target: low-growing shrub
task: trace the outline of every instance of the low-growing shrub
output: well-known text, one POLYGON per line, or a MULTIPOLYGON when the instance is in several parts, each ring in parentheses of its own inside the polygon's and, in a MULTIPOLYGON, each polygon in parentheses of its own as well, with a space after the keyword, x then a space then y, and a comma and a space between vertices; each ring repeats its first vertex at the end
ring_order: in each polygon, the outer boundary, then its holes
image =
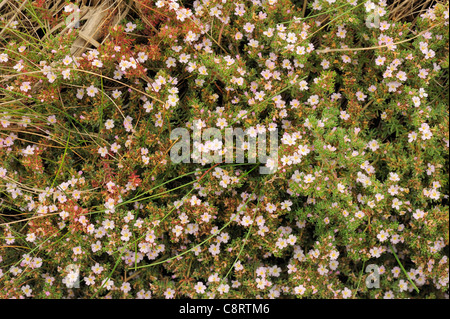
POLYGON ((448 298, 449 277, 448 246, 449 211, 448 206, 449 129, 448 124, 449 5, 443 1, 410 1, 400 11, 398 1, 342 0, 291 1, 287 0, 199 0, 193 1, 147 0, 70 3, 9 0, 0 4, 0 99, 0 237, 0 297, 6 298, 448 298), (276 158, 253 160, 246 150, 244 161, 224 156, 241 148, 250 149, 257 144, 249 138, 274 131, 279 142, 276 158), (250 140, 225 151, 224 140, 191 134, 209 128, 242 128, 250 140), (180 142, 170 134, 180 128, 188 129, 189 151, 182 162, 175 162, 173 148, 180 142), (213 150, 220 160, 212 162, 208 156, 213 150), (273 169, 263 174, 261 168, 273 169))

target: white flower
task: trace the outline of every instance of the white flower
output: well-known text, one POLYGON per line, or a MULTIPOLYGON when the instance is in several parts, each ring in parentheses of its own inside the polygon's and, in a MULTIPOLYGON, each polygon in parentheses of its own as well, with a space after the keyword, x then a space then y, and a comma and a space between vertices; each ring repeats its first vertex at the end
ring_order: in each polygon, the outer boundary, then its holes
POLYGON ((0 168, 0 178, 5 178, 6 176, 7 170, 5 168, 1 167, 0 168))
POLYGON ((124 282, 120 288, 120 290, 122 290, 125 294, 129 292, 131 290, 131 286, 129 282, 124 282))
POLYGON ((299 145, 298 147, 298 151, 300 155, 304 156, 310 153, 310 151, 307 145, 299 145))
POLYGON ((414 132, 409 133, 408 136, 408 142, 410 143, 416 140, 417 138, 417 133, 413 131, 414 132))
POLYGON ((345 299, 349 298, 350 296, 351 298, 352 293, 350 289, 346 287, 345 287, 343 291, 342 292, 342 297, 345 299))
POLYGON ((431 138, 433 135, 431 131, 429 130, 424 130, 422 133, 422 140, 426 140, 431 139, 431 138))
POLYGON ((77 93, 76 96, 78 99, 82 99, 84 95, 84 89, 80 88, 82 89, 77 89, 77 93))
POLYGON ((103 157, 105 157, 108 153, 108 149, 105 147, 101 147, 98 149, 98 153, 103 157))
POLYGON ((203 294, 205 291, 207 287, 206 286, 203 282, 197 282, 197 283, 194 287, 194 288, 196 292, 196 293, 203 294))
POLYGON ((419 219, 423 218, 425 214, 424 211, 420 210, 421 209, 416 209, 416 211, 413 215, 414 218, 418 220, 419 219))
POLYGON ((168 68, 170 68, 176 66, 176 61, 173 57, 169 57, 166 61, 166 64, 168 68))
POLYGON ((66 69, 62 71, 61 74, 63 75, 63 79, 70 79, 70 69, 66 69))
POLYGON ((123 30, 126 32, 132 32, 137 26, 138 25, 131 23, 133 22, 129 22, 126 24, 126 28, 123 30))
POLYGON ((112 97, 116 99, 121 96, 122 92, 117 89, 112 92, 112 97))
POLYGON ((198 68, 199 73, 202 75, 208 75, 208 74, 207 70, 205 66, 202 66, 198 68))
POLYGON ((215 256, 219 254, 220 252, 220 245, 218 244, 211 244, 208 250, 213 256, 215 256))
POLYGON ((227 284, 221 284, 218 288, 218 290, 220 294, 227 293, 228 293, 230 286, 227 284))
POLYGON ((250 33, 254 30, 255 26, 252 24, 248 22, 243 26, 245 32, 250 33))
POLYGON ((97 67, 100 68, 104 65, 103 64, 100 60, 96 59, 94 61, 93 59, 92 65, 97 67))
POLYGON ((64 7, 64 11, 67 13, 69 13, 73 11, 74 9, 74 4, 71 3, 69 4, 64 7))
POLYGON ((310 105, 315 105, 319 103, 319 99, 318 95, 313 95, 308 99, 308 103, 310 103, 310 105))
POLYGON ((304 80, 303 80, 299 82, 299 87, 301 91, 306 90, 308 89, 308 85, 306 81, 304 80))
POLYGON ((87 86, 86 91, 88 96, 93 97, 98 93, 98 89, 92 85, 88 87, 87 86))
POLYGON ((198 35, 191 31, 189 31, 186 36, 185 41, 190 43, 191 42, 196 41, 198 39, 198 35))
POLYGON ((281 209, 282 209, 286 210, 291 211, 291 208, 289 208, 293 205, 292 201, 288 200, 286 200, 282 202, 281 205, 281 209))
POLYGON ((131 63, 127 60, 121 60, 119 63, 119 67, 121 71, 125 71, 127 69, 131 66, 131 63))
POLYGON ((114 151, 112 152, 117 153, 118 151, 121 147, 121 145, 116 143, 113 143, 111 146, 111 151, 114 151))
POLYGON ((172 232, 176 235, 174 236, 179 237, 182 233, 183 229, 182 226, 178 225, 176 225, 172 230, 172 232))
POLYGON ((266 208, 266 209, 269 213, 273 213, 276 209, 276 206, 275 205, 271 203, 267 203, 266 208))
POLYGON ((104 279, 101 284, 100 286, 102 286, 106 288, 108 290, 112 290, 110 289, 114 286, 114 282, 110 279, 104 279))
POLYGON ((112 119, 108 119, 105 123, 105 128, 109 130, 110 129, 114 128, 114 121, 112 119))
POLYGON ((22 291, 25 295, 27 297, 31 297, 32 290, 28 284, 23 286, 22 287, 21 289, 22 291))
POLYGON ((349 119, 350 115, 345 111, 340 111, 340 118, 344 120, 345 120, 349 119))
POLYGON ((56 116, 54 115, 52 115, 48 117, 47 120, 49 124, 55 124, 56 122, 56 116))
POLYGON ((190 200, 191 205, 199 205, 201 204, 201 200, 196 197, 198 196, 193 195, 190 200))
POLYGON ((367 94, 366 96, 363 92, 359 91, 356 93, 357 100, 358 99, 360 101, 364 101, 367 96, 367 94))
POLYGON ((55 74, 51 72, 50 71, 47 75, 48 81, 51 83, 53 83, 56 79, 57 78, 55 74))
POLYGON ((376 151, 379 147, 379 145, 377 141, 375 140, 373 140, 369 142, 367 146, 369 148, 373 151, 376 151))
POLYGON ((2 53, 1 55, 0 53, 0 62, 7 62, 8 60, 8 55, 6 53, 2 53))
POLYGON ((216 123, 216 127, 217 126, 222 129, 226 127, 228 124, 225 118, 218 118, 216 123))
POLYGON ((25 149, 22 150, 22 154, 25 156, 29 155, 33 155, 34 154, 35 146, 36 145, 30 146, 32 145, 28 145, 25 149))
POLYGON ((306 289, 303 285, 298 285, 300 286, 296 286, 294 289, 294 293, 296 294, 303 295, 305 293, 306 289))
POLYGON ((30 82, 23 82, 21 86, 20 85, 20 90, 24 92, 28 92, 31 89, 30 82))
POLYGON ((421 103, 420 98, 416 96, 414 96, 413 98, 412 96, 412 101, 415 107, 419 107, 421 103))
POLYGON ((312 183, 315 179, 315 177, 311 174, 309 174, 304 177, 304 182, 307 183, 312 183))
POLYGON ((386 231, 382 230, 377 236, 378 239, 382 242, 383 242, 388 239, 389 235, 386 231))
POLYGON ((36 238, 36 235, 33 233, 28 233, 26 237, 26 241, 30 242, 34 242, 36 238))
POLYGON ((132 122, 133 118, 129 116, 127 116, 124 120, 123 124, 126 131, 129 132, 133 129, 132 124, 132 122))

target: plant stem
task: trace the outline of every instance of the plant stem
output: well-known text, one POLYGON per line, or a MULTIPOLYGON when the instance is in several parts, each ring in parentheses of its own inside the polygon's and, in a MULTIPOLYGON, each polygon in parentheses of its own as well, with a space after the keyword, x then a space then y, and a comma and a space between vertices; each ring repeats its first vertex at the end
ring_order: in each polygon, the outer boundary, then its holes
POLYGON ((389 245, 393 254, 394 254, 395 258, 397 261, 400 267, 406 276, 409 281, 412 285, 418 294, 419 293, 420 293, 419 289, 417 287, 411 279, 400 261, 391 244, 390 242, 389 245))

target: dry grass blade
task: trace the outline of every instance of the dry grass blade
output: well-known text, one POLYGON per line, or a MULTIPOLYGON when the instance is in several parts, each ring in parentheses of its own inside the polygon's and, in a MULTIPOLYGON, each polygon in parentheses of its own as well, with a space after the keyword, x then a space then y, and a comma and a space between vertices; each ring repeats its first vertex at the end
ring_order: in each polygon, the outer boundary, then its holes
POLYGON ((100 29, 104 23, 105 18, 108 14, 107 9, 110 5, 110 1, 106 1, 98 6, 92 7, 83 6, 79 9, 81 10, 80 17, 80 21, 86 21, 79 31, 79 37, 73 42, 71 49, 71 53, 75 56, 80 56, 86 49, 89 45, 93 45, 97 48, 100 44, 97 40, 101 39, 101 34, 100 29))
MULTIPOLYGON (((117 10, 117 12, 114 16, 112 20, 111 25, 113 27, 117 26, 120 22, 121 21, 127 16, 130 9, 130 5, 121 0, 116 6, 115 11, 117 10)), ((109 37, 109 32, 104 38, 102 42, 101 43, 103 44, 105 40, 109 37)))
POLYGON ((394 21, 403 21, 407 20, 414 24, 416 20, 420 13, 425 11, 428 8, 432 7, 438 1, 434 0, 394 0, 392 4, 388 7, 389 13, 389 17, 394 21))
POLYGON ((158 33, 158 31, 149 20, 143 12, 143 7, 140 3, 136 2, 134 2, 135 4, 136 10, 139 15, 139 18, 144 22, 146 26, 148 26, 153 29, 154 32, 157 33, 158 33))
MULTIPOLYGON (((91 6, 82 5, 80 9, 80 13, 79 22, 85 22, 79 31, 79 37, 74 42, 71 48, 71 54, 75 56, 81 56, 89 47, 93 46, 97 48, 110 34, 104 35, 103 31, 109 27, 115 27, 121 20, 125 18, 129 10, 129 6, 123 0, 117 1, 110 0, 99 2, 97 5, 91 6)), ((66 27, 64 31, 69 30, 66 27)))
MULTIPOLYGON (((0 31, 0 39, 1 39, 5 31, 8 30, 8 29, 11 24, 16 18, 22 10, 25 5, 27 4, 27 0, 24 0, 19 7, 15 7, 14 14, 9 20, 6 26, 1 30, 0 31)), ((5 3, 6 4, 7 1, 3 1, 2 3, 2 7, 5 3)))

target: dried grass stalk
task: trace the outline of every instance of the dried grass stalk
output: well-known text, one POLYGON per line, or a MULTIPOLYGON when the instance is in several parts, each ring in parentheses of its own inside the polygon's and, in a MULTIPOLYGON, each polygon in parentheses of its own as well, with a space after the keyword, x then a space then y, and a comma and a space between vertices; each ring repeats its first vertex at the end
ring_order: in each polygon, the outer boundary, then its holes
MULTIPOLYGON (((71 50, 71 54, 75 56, 79 56, 92 46, 97 48, 110 34, 104 35, 103 32, 107 28, 116 26, 121 20, 125 18, 129 10, 129 5, 123 0, 116 1, 112 0, 108 0, 104 1, 99 1, 91 2, 89 6, 82 4, 80 15, 80 23, 85 22, 79 31, 79 35, 72 45, 71 50)), ((66 27, 63 31, 67 31, 66 27)))
POLYGON ((80 56, 86 49, 92 45, 97 48, 100 44, 98 41, 102 37, 101 31, 104 26, 105 28, 105 19, 109 14, 109 9, 111 6, 111 1, 103 1, 98 5, 94 6, 90 6, 82 5, 80 15, 80 22, 85 21, 84 25, 80 28, 79 32, 79 36, 72 45, 71 50, 71 54, 75 56, 80 56))
POLYGON ((424 12, 428 8, 439 2, 435 0, 394 0, 388 7, 390 13, 389 17, 394 21, 405 21, 412 22, 414 25, 418 16, 424 12))

